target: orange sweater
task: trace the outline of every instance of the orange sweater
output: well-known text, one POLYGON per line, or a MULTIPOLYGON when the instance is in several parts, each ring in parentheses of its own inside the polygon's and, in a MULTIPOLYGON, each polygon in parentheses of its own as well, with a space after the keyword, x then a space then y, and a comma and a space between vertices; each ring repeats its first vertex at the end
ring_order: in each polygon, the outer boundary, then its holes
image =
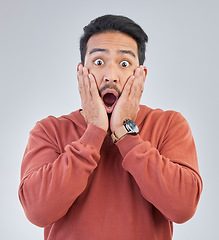
POLYGON ((140 131, 138 135, 127 135, 114 145, 105 131, 91 124, 87 125, 79 111, 57 118, 51 116, 37 123, 31 132, 22 163, 21 174, 21 183, 19 189, 19 197, 27 218, 34 224, 44 228, 44 235, 47 240, 155 240, 168 240, 172 238, 172 222, 183 223, 192 217, 196 209, 202 189, 202 182, 199 172, 195 147, 192 135, 188 124, 181 114, 171 111, 153 110, 145 106, 141 106, 136 121, 140 131))

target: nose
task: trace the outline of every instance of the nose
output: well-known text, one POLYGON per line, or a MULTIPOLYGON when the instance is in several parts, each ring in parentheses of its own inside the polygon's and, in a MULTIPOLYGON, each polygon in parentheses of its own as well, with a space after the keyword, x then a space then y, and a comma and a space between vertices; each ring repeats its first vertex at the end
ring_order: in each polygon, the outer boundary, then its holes
POLYGON ((117 67, 112 64, 111 64, 109 65, 105 68, 104 79, 105 82, 113 83, 117 83, 119 81, 118 70, 115 68, 117 67))

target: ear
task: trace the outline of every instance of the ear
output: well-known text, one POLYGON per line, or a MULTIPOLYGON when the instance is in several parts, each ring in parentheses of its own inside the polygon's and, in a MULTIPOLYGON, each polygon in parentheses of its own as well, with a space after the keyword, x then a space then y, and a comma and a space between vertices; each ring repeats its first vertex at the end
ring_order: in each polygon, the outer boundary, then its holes
POLYGON ((143 66, 145 74, 145 79, 147 75, 147 68, 144 66, 143 66))
POLYGON ((80 64, 82 68, 83 66, 83 65, 80 61, 77 66, 77 71, 78 73, 79 69, 80 64))

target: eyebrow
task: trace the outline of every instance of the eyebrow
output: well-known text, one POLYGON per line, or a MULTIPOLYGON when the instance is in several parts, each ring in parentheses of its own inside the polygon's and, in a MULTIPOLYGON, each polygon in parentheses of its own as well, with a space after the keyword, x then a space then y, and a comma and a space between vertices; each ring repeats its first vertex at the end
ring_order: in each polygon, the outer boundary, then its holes
POLYGON ((119 50, 120 53, 125 54, 129 54, 133 56, 135 59, 136 57, 136 56, 132 51, 128 50, 119 50))
MULTIPOLYGON (((102 48, 93 48, 89 53, 89 55, 96 52, 104 52, 108 53, 109 51, 109 50, 102 48)), ((136 55, 130 50, 120 50, 117 52, 124 54, 128 54, 134 57, 135 59, 136 57, 136 55)))
POLYGON ((89 55, 96 52, 108 52, 108 50, 107 49, 99 48, 95 48, 91 49, 91 51, 89 53, 89 55))

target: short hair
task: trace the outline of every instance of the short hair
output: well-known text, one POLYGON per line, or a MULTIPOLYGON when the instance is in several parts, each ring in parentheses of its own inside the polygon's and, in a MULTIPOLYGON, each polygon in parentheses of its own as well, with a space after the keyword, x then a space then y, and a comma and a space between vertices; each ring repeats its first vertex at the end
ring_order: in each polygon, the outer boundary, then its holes
POLYGON ((80 47, 81 61, 84 66, 84 62, 87 49, 87 43, 91 36, 95 34, 106 32, 113 32, 118 31, 122 33, 126 34, 131 37, 136 41, 138 48, 138 52, 139 64, 142 66, 145 60, 146 44, 148 41, 148 37, 147 35, 141 27, 132 20, 127 17, 119 15, 104 15, 102 16, 97 18, 91 21, 88 25, 83 28, 84 32, 80 39, 80 47))

